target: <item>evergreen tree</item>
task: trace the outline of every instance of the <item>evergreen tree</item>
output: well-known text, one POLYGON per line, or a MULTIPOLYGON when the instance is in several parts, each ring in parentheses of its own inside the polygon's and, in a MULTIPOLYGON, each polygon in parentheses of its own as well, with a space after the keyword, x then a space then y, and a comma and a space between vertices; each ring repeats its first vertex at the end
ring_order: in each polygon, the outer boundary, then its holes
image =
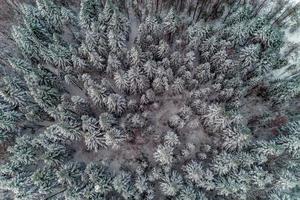
POLYGON ((173 159, 173 150, 174 148, 168 145, 159 145, 154 154, 154 157, 156 161, 163 165, 170 165, 172 163, 173 159))
POLYGON ((132 67, 128 72, 128 76, 130 88, 130 92, 134 94, 139 93, 141 93, 146 90, 149 86, 149 82, 146 76, 144 74, 143 76, 142 70, 138 67, 132 67))
POLYGON ((123 113, 126 109, 127 103, 125 98, 120 95, 116 94, 110 94, 107 99, 107 102, 106 102, 109 112, 111 112, 119 115, 123 113))
POLYGON ((97 119, 88 117, 89 116, 82 116, 82 130, 84 131, 83 136, 88 149, 93 150, 97 152, 101 147, 106 147, 106 144, 105 133, 101 131, 99 124, 97 119))
POLYGON ((161 190, 165 195, 170 196, 174 196, 179 192, 182 187, 182 178, 176 171, 172 171, 170 174, 166 174, 163 178, 162 176, 162 181, 160 183, 161 190))
POLYGON ((127 199, 134 200, 147 199, 204 200, 232 199, 259 200, 299 199, 299 116, 298 112, 299 88, 299 44, 289 41, 299 26, 299 4, 288 0, 224 1, 160 0, 154 1, 82 0, 77 5, 75 1, 37 0, 26 4, 8 1, 0 8, 6 14, 15 11, 15 21, 6 16, 0 25, 3 30, 0 37, 1 48, 0 57, 0 195, 5 192, 4 199, 48 199, 71 200, 127 199))

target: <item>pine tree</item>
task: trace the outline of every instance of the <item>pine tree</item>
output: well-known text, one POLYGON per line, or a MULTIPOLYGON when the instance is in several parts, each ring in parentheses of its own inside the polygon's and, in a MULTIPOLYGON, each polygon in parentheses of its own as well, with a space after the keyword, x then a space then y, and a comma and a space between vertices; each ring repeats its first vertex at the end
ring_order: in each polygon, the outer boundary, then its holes
POLYGON ((138 67, 132 67, 128 72, 128 77, 129 81, 130 91, 132 94, 141 93, 146 90, 149 86, 149 82, 146 76, 143 75, 141 69, 138 67))
POLYGON ((92 182, 94 186, 93 190, 98 194, 106 194, 111 191, 112 191, 112 181, 111 174, 107 168, 108 167, 104 166, 99 162, 92 162, 88 164, 85 170, 85 172, 88 176, 90 182, 92 182))
POLYGON ((105 135, 106 145, 110 146, 114 149, 118 149, 119 148, 121 143, 126 140, 126 136, 127 137, 125 133, 119 129, 115 128, 113 128, 105 132, 105 135))
POLYGON ((277 142, 281 144, 285 149, 288 152, 293 156, 296 156, 300 149, 299 142, 299 137, 297 133, 299 132, 299 128, 300 128, 299 122, 295 122, 291 123, 286 127, 283 128, 284 131, 288 131, 289 135, 279 137, 277 142))
POLYGON ((169 126, 172 128, 179 129, 183 128, 185 124, 183 120, 177 115, 174 115, 170 117, 168 121, 169 122, 169 126))
POLYGON ((57 166, 61 166, 68 159, 70 155, 70 151, 63 145, 55 144, 50 144, 52 145, 47 145, 45 152, 42 156, 43 159, 46 165, 54 167, 57 166))
POLYGON ((177 29, 179 25, 179 19, 176 17, 174 9, 170 9, 170 10, 165 17, 163 22, 164 32, 166 34, 171 34, 175 33, 175 32, 177 29))
POLYGON ((108 89, 105 85, 101 84, 98 84, 93 81, 89 75, 85 74, 82 77, 82 78, 84 82, 84 87, 87 91, 88 95, 89 95, 93 102, 94 103, 98 105, 103 105, 105 102, 105 100, 109 94, 109 90, 108 89))
POLYGON ((162 176, 162 181, 160 183, 161 190, 163 193, 164 194, 168 196, 174 196, 179 192, 182 187, 182 178, 176 171, 172 171, 170 174, 166 174, 163 178, 162 176))
POLYGON ((155 62, 156 61, 150 60, 146 62, 143 67, 147 77, 150 79, 153 79, 156 73, 157 65, 157 63, 155 62))
POLYGON ((91 150, 93 150, 97 152, 101 147, 106 147, 106 144, 105 133, 100 130, 100 127, 97 119, 86 116, 82 116, 82 130, 84 131, 83 136, 88 149, 91 150))
POLYGON ((85 1, 81 1, 80 12, 79 17, 80 21, 80 25, 84 28, 87 28, 91 26, 91 23, 96 21, 97 19, 98 14, 100 10, 100 5, 99 1, 91 0, 83 0, 85 1))
POLYGON ((68 188, 76 187, 80 187, 81 174, 84 169, 84 167, 83 163, 73 162, 72 162, 64 165, 63 166, 57 173, 58 182, 64 186, 68 188))
POLYGON ((231 124, 228 118, 224 116, 222 109, 222 108, 215 104, 212 105, 210 105, 208 109, 207 114, 203 116, 204 120, 204 125, 208 126, 209 127, 213 127, 212 131, 215 132, 219 130, 219 131, 224 129, 231 124))
POLYGON ((172 131, 168 131, 164 137, 164 141, 166 145, 173 146, 180 144, 178 136, 172 131))
POLYGON ((180 78, 176 78, 172 86, 171 87, 173 91, 174 94, 181 94, 184 90, 184 80, 180 78))
POLYGON ((118 115, 122 114, 126 109, 127 105, 126 99, 122 96, 117 94, 110 94, 108 97, 106 102, 109 112, 114 113, 118 115))
POLYGON ((155 160, 161 164, 162 165, 170 165, 172 163, 173 159, 173 150, 174 148, 168 145, 159 145, 156 150, 154 154, 154 156, 155 160))
POLYGON ((180 192, 177 198, 175 199, 182 200, 197 200, 195 199, 203 200, 207 200, 206 196, 201 192, 196 190, 197 189, 192 186, 194 185, 189 184, 183 188, 180 192))
POLYGON ((238 149, 239 150, 243 148, 248 145, 250 137, 250 133, 246 130, 240 129, 242 130, 231 129, 228 129, 224 130, 224 142, 222 146, 227 150, 234 150, 238 149), (239 131, 244 131, 242 132, 239 131))
POLYGON ((114 81, 116 85, 117 88, 122 91, 128 91, 129 89, 129 85, 128 74, 123 71, 124 70, 120 70, 114 73, 114 81))
POLYGON ((108 64, 107 62, 106 72, 109 74, 113 74, 113 72, 119 71, 117 70, 121 68, 121 63, 116 56, 110 55, 109 55, 107 60, 108 64))
POLYGON ((190 162, 192 163, 187 164, 184 168, 184 171, 188 174, 186 175, 187 179, 188 179, 196 183, 200 183, 201 182, 205 172, 201 164, 202 163, 198 163, 194 161, 190 162))
POLYGON ((57 184, 56 176, 53 169, 49 168, 38 169, 32 176, 31 179, 33 183, 38 189, 39 193, 43 194, 46 193, 46 194, 53 191, 53 187, 54 189, 57 184))
POLYGON ((221 175, 228 174, 230 171, 235 170, 237 169, 238 165, 234 159, 232 158, 232 154, 226 153, 227 152, 223 152, 220 154, 216 155, 213 161, 212 166, 213 171, 217 174, 221 175))
POLYGON ((160 94, 167 90, 168 90, 169 86, 168 81, 166 77, 161 77, 163 78, 155 78, 152 83, 152 86, 154 90, 157 94, 160 94))
POLYGON ((110 129, 116 125, 117 125, 117 120, 112 114, 108 113, 101 113, 99 117, 99 125, 101 130, 105 131, 110 129))
POLYGON ((147 181, 148 181, 146 177, 144 176, 138 176, 135 181, 135 188, 137 188, 138 192, 141 193, 147 192, 149 190, 149 186, 147 181))
POLYGON ((134 191, 132 187, 132 182, 131 175, 127 172, 122 171, 119 175, 115 177, 112 183, 115 190, 119 193, 126 199, 132 198, 133 194, 134 196, 134 191))
POLYGON ((289 0, 233 1, 201 1, 165 0, 149 1, 83 0, 78 4, 66 1, 36 0, 34 4, 21 4, 11 0, 3 5, 5 13, 15 10, 15 22, 5 15, 5 29, 11 29, 11 37, 5 31, 1 34, 0 73, 0 188, 12 194, 14 199, 88 199, 92 200, 105 199, 174 199, 178 200, 237 199, 299 199, 299 120, 297 101, 299 97, 299 71, 297 63, 299 44, 290 44, 288 31, 294 32, 299 24, 299 4, 292 4, 289 0))

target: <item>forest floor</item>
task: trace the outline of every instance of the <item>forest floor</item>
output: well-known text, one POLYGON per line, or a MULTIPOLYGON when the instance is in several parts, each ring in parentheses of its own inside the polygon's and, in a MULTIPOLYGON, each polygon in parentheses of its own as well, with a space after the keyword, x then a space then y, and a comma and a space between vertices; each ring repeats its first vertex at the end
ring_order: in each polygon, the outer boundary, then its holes
MULTIPOLYGON (((165 96, 156 103, 160 105, 153 109, 150 115, 150 123, 154 125, 155 129, 160 131, 152 135, 144 135, 137 131, 128 141, 123 142, 121 146, 117 149, 105 148, 101 149, 97 152, 87 150, 86 146, 83 141, 77 142, 71 145, 76 151, 74 155, 74 160, 89 163, 96 160, 109 161, 106 163, 110 163, 110 167, 114 172, 118 172, 121 166, 127 166, 132 170, 136 169, 137 162, 144 157, 149 161, 151 165, 155 165, 155 162, 153 158, 153 154, 156 148, 161 142, 162 138, 170 129, 168 126, 168 119, 173 115, 179 112, 180 108, 182 108, 186 100, 180 96, 172 97, 165 96)), ((201 144, 205 144, 209 143, 209 137, 204 131, 203 127, 200 124, 193 128, 186 126, 178 131, 178 135, 183 144, 193 144, 197 149, 201 144)), ((184 145, 179 147, 183 149, 184 145)))

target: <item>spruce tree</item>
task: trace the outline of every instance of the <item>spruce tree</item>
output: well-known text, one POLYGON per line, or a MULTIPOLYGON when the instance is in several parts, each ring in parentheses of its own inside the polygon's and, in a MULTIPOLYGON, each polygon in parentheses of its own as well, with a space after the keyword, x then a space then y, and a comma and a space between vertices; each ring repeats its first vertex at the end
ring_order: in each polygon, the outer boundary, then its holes
POLYGON ((156 199, 195 200, 227 200, 231 199, 252 200, 257 199, 266 200, 299 199, 300 188, 299 179, 300 126, 298 101, 300 92, 299 53, 299 44, 289 41, 299 28, 300 4, 287 0, 224 1, 190 0, 143 0, 82 0, 76 4, 59 0, 35 0, 28 3, 7 2, 14 14, 10 24, 10 32, 3 35, 4 48, 0 55, 0 186, 7 199, 60 199, 88 200, 111 199, 149 200, 156 199))

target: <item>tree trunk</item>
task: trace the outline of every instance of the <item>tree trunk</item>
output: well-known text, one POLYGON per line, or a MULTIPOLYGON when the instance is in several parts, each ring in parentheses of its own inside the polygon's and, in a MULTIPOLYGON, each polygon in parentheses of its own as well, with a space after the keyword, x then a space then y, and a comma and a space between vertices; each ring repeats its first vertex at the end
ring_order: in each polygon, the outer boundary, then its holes
POLYGON ((198 0, 196 6, 194 10, 193 17, 192 19, 194 20, 196 13, 197 13, 198 7, 200 3, 199 4, 199 0, 198 0))
POLYGON ((180 11, 181 11, 182 0, 178 0, 177 10, 180 11))
POLYGON ((64 193, 62 192, 66 191, 66 188, 62 190, 44 199, 47 200, 48 200, 54 197, 59 194, 64 193))
POLYGON ((201 7, 198 14, 196 21, 198 21, 202 13, 204 5, 206 5, 207 1, 208 0, 203 0, 203 4, 202 2, 201 7))
POLYGON ((259 9, 256 9, 254 16, 255 18, 259 13, 261 9, 262 9, 264 5, 267 1, 268 0, 264 0, 258 8, 259 9))
POLYGON ((299 45, 296 44, 291 47, 290 48, 284 55, 284 57, 287 57, 292 53, 299 49, 299 45))
MULTIPOLYGON (((277 20, 276 18, 272 24, 272 26, 277 23, 280 19, 281 17, 285 16, 285 15, 289 10, 289 8, 285 9, 279 16, 278 18, 277 16, 277 20)), ((276 15, 275 14, 275 16, 276 16, 276 15)))
POLYGON ((288 18, 293 14, 296 12, 297 12, 297 11, 300 7, 300 3, 298 3, 292 8, 291 8, 287 14, 288 15, 285 15, 282 19, 278 18, 277 24, 278 22, 280 26, 282 26, 281 23, 288 18))
POLYGON ((213 10, 211 14, 210 13, 209 18, 213 18, 217 16, 218 10, 222 2, 222 0, 218 0, 216 4, 214 5, 213 6, 213 10))

